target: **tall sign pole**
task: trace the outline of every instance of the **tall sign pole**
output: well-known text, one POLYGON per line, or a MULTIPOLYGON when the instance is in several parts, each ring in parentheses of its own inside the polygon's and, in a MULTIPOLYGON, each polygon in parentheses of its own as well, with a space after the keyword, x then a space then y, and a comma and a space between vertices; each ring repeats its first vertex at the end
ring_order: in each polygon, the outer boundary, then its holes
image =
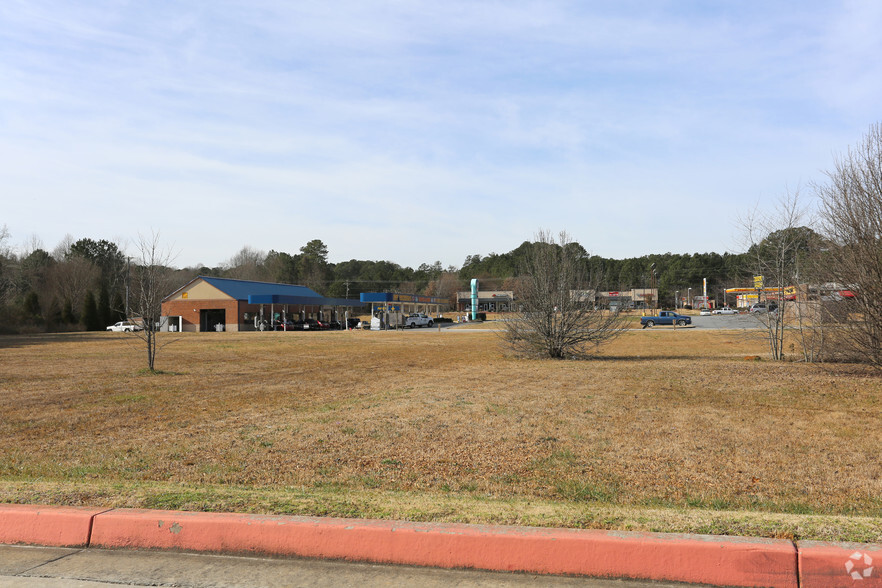
POLYGON ((478 279, 471 279, 471 320, 476 321, 477 319, 478 293, 478 279))

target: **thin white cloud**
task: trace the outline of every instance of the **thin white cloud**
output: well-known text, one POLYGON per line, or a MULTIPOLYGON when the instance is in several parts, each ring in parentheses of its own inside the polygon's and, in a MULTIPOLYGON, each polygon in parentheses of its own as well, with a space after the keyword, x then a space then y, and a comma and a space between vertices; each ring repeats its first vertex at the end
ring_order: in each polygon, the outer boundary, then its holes
POLYGON ((330 245, 332 259, 387 258, 409 266, 432 260, 459 265, 466 255, 515 247, 541 227, 567 229, 590 250, 614 257, 654 252, 730 249, 729 228, 703 221, 708 206, 728 210, 779 194, 786 185, 810 180, 878 117, 881 10, 866 3, 718 4, 646 1, 609 4, 572 2, 290 2, 232 0, 202 4, 32 1, 0 5, 0 177, 5 189, 3 222, 18 235, 37 233, 49 244, 70 232, 118 233, 115 218, 150 202, 182 252, 179 263, 220 263, 246 244, 259 248, 295 251, 308 239, 320 238, 330 245), (656 224, 642 219, 662 207, 693 214, 694 222, 656 224), (410 214, 429 220, 418 225, 400 222, 410 214))

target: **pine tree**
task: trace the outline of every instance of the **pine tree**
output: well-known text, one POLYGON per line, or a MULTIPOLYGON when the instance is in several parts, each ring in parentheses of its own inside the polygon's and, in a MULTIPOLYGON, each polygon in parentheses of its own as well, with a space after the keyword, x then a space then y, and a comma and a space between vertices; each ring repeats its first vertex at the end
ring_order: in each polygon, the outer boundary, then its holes
POLYGON ((57 298, 53 298, 46 311, 46 328, 47 332, 53 332, 57 330, 61 324, 65 322, 63 318, 63 310, 61 305, 59 305, 57 298))
POLYGON ((92 292, 88 291, 84 299, 82 315, 81 316, 81 325, 88 331, 96 331, 102 329, 96 301, 92 292))
POLYGON ((120 293, 116 292, 113 299, 113 302, 110 309, 111 315, 108 325, 127 319, 126 314, 125 303, 120 293))
POLYGON ((22 306, 23 313, 25 320, 37 323, 41 323, 43 318, 38 296, 35 291, 29 291, 24 298, 22 306))
POLYGON ((73 307, 72 303, 70 299, 65 299, 64 303, 61 310, 61 322, 68 324, 75 324, 77 321, 73 311, 73 307))
POLYGON ((98 300, 97 298, 98 322, 102 325, 108 325, 114 323, 112 314, 109 294, 106 285, 102 282, 99 287, 98 300))

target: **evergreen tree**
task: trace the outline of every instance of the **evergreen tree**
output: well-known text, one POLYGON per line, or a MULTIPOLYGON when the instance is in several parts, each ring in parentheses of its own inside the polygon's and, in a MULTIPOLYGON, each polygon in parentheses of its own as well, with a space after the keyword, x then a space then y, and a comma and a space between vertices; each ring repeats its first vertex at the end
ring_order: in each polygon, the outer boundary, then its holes
POLYGON ((28 321, 38 323, 42 322, 43 318, 38 296, 35 291, 29 291, 23 299, 22 308, 23 317, 28 321))
POLYGON ((97 300, 98 321, 100 324, 105 326, 114 323, 113 318, 110 301, 109 293, 106 285, 102 282, 99 287, 98 299, 97 300))
POLYGON ((57 298, 53 298, 46 311, 45 322, 46 330, 49 332, 55 332, 64 321, 62 316, 63 312, 62 306, 58 302, 57 298))
POLYGON ((112 324, 127 319, 126 314, 125 303, 120 293, 116 291, 110 310, 111 315, 108 324, 112 324))
POLYGON ((61 321, 67 324, 75 324, 77 321, 73 311, 73 307, 72 303, 70 299, 65 299, 64 303, 61 310, 61 321))
POLYGON ((96 301, 92 291, 88 291, 84 299, 83 308, 81 316, 81 324, 86 331, 96 331, 102 329, 96 301))

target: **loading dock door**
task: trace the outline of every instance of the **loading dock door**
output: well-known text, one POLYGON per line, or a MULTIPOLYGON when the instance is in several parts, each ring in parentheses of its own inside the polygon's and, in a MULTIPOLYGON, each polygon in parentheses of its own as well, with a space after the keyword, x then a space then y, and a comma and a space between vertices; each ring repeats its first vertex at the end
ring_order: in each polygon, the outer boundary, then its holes
POLYGON ((202 309, 200 312, 200 331, 203 332, 215 331, 220 330, 225 330, 226 318, 226 311, 223 309, 202 309), (222 325, 221 329, 216 328, 217 324, 222 325))

